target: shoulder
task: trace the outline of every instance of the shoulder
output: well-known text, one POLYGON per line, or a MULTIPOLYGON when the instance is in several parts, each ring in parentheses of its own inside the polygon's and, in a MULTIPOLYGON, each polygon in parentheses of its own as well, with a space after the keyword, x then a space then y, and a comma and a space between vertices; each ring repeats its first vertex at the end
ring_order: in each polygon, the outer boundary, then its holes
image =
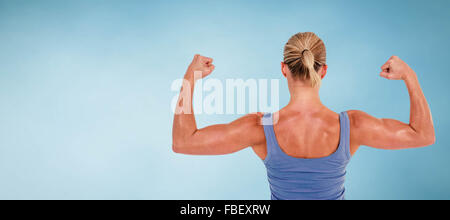
POLYGON ((231 131, 241 138, 244 139, 248 139, 251 143, 252 144, 258 144, 264 141, 265 140, 264 131, 262 126, 261 121, 264 115, 263 113, 257 112, 259 113, 254 113, 248 114, 230 123, 231 131))
POLYGON ((231 123, 231 124, 236 125, 242 125, 250 127, 256 127, 260 125, 261 125, 261 121, 264 115, 264 114, 260 112, 255 112, 257 113, 251 113, 244 116, 232 122, 231 123))
POLYGON ((349 119, 350 127, 350 151, 351 155, 355 155, 354 154, 358 149, 362 142, 363 143, 362 139, 367 137, 367 129, 370 125, 371 116, 363 111, 357 110, 348 110, 347 113, 349 119))
POLYGON ((360 128, 366 125, 370 124, 371 121, 376 120, 376 119, 367 113, 363 111, 357 110, 350 110, 346 112, 349 118, 352 128, 360 128))
POLYGON ((383 132, 382 130, 382 126, 384 122, 383 119, 380 119, 376 118, 365 112, 357 110, 352 110, 347 112, 349 117, 351 130, 351 136, 355 138, 352 139, 360 139, 362 140, 373 134, 373 132, 383 132))

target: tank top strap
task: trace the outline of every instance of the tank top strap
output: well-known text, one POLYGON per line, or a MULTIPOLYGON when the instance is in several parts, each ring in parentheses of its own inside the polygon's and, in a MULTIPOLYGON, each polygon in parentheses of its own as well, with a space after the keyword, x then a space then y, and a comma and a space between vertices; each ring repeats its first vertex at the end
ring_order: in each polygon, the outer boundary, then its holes
POLYGON ((339 146, 341 153, 345 158, 349 159, 351 158, 350 149, 350 123, 348 115, 346 111, 340 113, 340 146, 339 146))
POLYGON ((265 162, 269 161, 272 156, 277 154, 279 149, 273 126, 274 122, 273 121, 273 114, 271 113, 267 113, 263 115, 261 123, 262 123, 264 130, 266 140, 267 150, 267 155, 263 162, 265 162))

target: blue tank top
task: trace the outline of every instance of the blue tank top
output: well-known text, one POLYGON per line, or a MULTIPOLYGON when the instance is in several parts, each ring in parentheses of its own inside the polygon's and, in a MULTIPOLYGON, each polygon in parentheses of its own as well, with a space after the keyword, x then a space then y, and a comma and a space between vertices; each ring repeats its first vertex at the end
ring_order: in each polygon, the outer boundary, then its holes
POLYGON ((350 128, 348 115, 345 111, 339 114, 340 122, 340 136, 339 145, 336 151, 332 154, 325 157, 314 159, 305 159, 292 157, 283 152, 279 145, 274 132, 272 114, 265 114, 262 119, 267 145, 267 155, 264 161, 267 171, 268 179, 270 186, 272 200, 344 200, 345 189, 344 184, 346 172, 346 167, 351 158, 349 143, 350 128))

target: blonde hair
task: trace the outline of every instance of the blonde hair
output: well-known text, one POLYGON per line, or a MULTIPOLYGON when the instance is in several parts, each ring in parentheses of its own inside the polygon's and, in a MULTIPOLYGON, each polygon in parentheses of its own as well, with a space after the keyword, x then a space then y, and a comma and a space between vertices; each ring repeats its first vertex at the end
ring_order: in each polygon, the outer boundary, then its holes
POLYGON ((320 67, 326 63, 326 51, 325 46, 322 40, 315 34, 311 32, 304 32, 302 33, 298 33, 291 37, 286 44, 284 48, 284 62, 288 67, 292 74, 294 78, 299 78, 305 80, 310 80, 312 87, 320 87, 321 82, 321 78, 317 72, 320 68, 320 67))

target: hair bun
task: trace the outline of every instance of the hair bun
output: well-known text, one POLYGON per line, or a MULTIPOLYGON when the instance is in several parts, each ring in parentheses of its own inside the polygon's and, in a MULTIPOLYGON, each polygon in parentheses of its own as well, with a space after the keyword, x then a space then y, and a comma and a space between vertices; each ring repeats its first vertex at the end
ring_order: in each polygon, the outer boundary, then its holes
POLYGON ((304 80, 310 80, 312 87, 320 86, 321 78, 317 72, 319 68, 318 64, 319 65, 324 64, 326 60, 326 54, 325 47, 323 42, 318 36, 311 32, 305 32, 301 33, 298 33, 291 37, 285 45, 284 50, 284 62, 288 67, 294 77, 304 80))
POLYGON ((301 53, 302 57, 304 53, 306 51, 311 51, 308 49, 304 49, 301 53))

